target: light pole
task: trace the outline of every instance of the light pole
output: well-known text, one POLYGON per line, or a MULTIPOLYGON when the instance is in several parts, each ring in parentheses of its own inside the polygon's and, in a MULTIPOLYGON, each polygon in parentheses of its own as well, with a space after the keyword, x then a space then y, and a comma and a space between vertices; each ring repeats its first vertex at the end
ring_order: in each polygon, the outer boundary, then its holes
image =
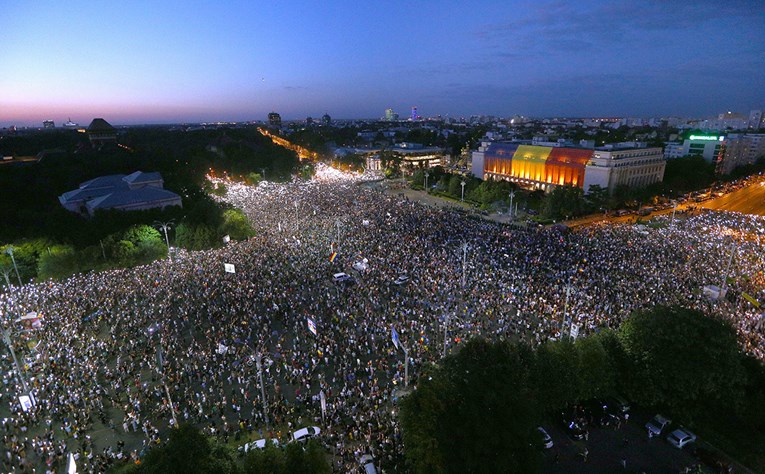
POLYGON ((673 208, 673 210, 671 222, 671 227, 674 227, 675 219, 675 215, 677 207, 677 202, 675 202, 673 208))
POLYGON ((512 191, 509 193, 510 203, 510 218, 512 222, 513 216, 513 199, 515 195, 514 191, 512 191))
POLYGON ((337 231, 336 236, 336 241, 339 248, 341 224, 340 220, 338 218, 336 221, 336 227, 337 231))
POLYGON ((720 292, 720 297, 723 298, 727 290, 727 283, 728 277, 734 254, 735 248, 735 242, 731 242, 731 251, 728 262, 723 279, 720 292))
POLYGON ((155 222, 155 225, 159 227, 159 229, 163 230, 166 242, 166 244, 168 252, 168 258, 171 259, 170 246, 169 244, 168 231, 173 223, 173 221, 171 220, 167 222, 155 222))
POLYGON ((428 193, 428 181, 429 173, 430 172, 426 171, 424 173, 424 184, 425 192, 428 193))
POLYGON ((461 202, 464 202, 464 191, 466 183, 463 179, 460 184, 461 186, 461 202))
POLYGON ((30 393, 22 372, 18 362, 11 342, 9 330, 5 329, 3 332, 3 339, 10 352, 17 371, 18 377, 21 382, 23 388, 26 395, 29 395, 30 393))
POLYGON ((462 280, 461 284, 464 294, 464 290, 466 283, 466 259, 467 255, 468 245, 467 243, 464 243, 462 247, 463 251, 463 258, 462 267, 463 265, 462 280))
POLYGON ((11 258, 15 272, 17 276, 19 283, 20 287, 23 286, 17 267, 15 260, 13 250, 14 252, 14 248, 10 245, 6 250, 6 252, 11 258))
POLYGON ((164 387, 170 406, 171 414, 174 427, 178 429, 178 422, 176 417, 174 404, 171 397, 166 381, 165 376, 163 365, 163 361, 161 339, 161 335, 158 348, 159 361, 158 362, 158 371, 161 377, 162 383, 164 387))
POLYGON ((298 201, 296 201, 294 202, 295 210, 295 231, 297 234, 298 228, 298 211, 299 205, 298 201))
POLYGON ((12 291, 11 285, 9 279, 10 269, 6 268, 7 267, 2 267, 1 269, 0 267, 0 272, 4 275, 7 287, 8 287, 9 295, 12 291))
POLYGON ((256 359, 256 364, 260 383, 261 393, 261 402, 263 410, 263 415, 267 427, 269 424, 268 414, 267 410, 264 385, 262 374, 262 356, 258 351, 255 355, 256 359))

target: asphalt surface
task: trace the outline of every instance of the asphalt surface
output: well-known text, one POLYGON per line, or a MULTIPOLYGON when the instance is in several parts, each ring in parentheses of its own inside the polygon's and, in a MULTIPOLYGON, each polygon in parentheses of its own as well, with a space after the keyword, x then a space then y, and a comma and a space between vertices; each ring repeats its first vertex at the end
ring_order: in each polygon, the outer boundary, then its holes
POLYGON ((716 210, 732 211, 756 215, 765 215, 765 180, 761 182, 739 189, 725 195, 702 203, 698 203, 699 207, 716 210))

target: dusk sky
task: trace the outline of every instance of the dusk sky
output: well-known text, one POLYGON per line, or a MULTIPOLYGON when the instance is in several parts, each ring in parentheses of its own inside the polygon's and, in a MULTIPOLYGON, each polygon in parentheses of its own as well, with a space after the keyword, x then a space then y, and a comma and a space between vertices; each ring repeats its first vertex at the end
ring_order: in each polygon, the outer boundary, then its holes
POLYGON ((53 119, 59 127, 68 117, 86 126, 93 117, 103 117, 113 124, 262 120, 273 110, 288 120, 329 114, 334 118, 378 118, 390 107, 405 117, 414 104, 423 116, 515 115, 538 116, 711 116, 729 110, 742 112, 765 107, 765 0, 687 1, 395 1, 373 2, 341 1, 126 1, 57 1, 5 1, 0 12, 0 125, 40 125, 43 119, 53 119))

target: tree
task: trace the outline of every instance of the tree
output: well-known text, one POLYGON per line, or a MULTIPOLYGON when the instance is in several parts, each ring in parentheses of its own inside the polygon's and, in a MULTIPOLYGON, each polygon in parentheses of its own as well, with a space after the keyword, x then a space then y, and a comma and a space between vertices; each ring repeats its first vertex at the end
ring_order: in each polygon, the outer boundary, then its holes
POLYGON ((407 461, 413 472, 443 473, 460 472, 533 472, 538 471, 541 458, 539 439, 536 434, 538 412, 534 394, 528 377, 533 358, 533 350, 523 345, 513 345, 502 342, 491 343, 481 339, 472 339, 455 355, 447 357, 440 367, 434 367, 420 378, 417 390, 404 398, 401 408, 401 418, 407 461))
POLYGON ((690 420, 702 410, 712 405, 740 405, 746 378, 734 328, 727 322, 719 318, 705 315, 699 311, 677 307, 657 307, 651 310, 633 314, 620 328, 619 337, 627 357, 629 374, 628 390, 633 400, 647 406, 665 406, 682 417, 690 420))
POLYGON ((185 424, 171 431, 169 439, 165 446, 153 448, 145 457, 141 464, 130 470, 137 474, 161 474, 188 473, 192 472, 203 474, 236 474, 241 472, 229 449, 204 436, 193 426, 185 424))
POLYGON ((223 223, 220 228, 219 233, 223 235, 228 235, 235 240, 245 240, 254 235, 254 231, 245 215, 241 210, 235 209, 227 209, 223 214, 223 223))

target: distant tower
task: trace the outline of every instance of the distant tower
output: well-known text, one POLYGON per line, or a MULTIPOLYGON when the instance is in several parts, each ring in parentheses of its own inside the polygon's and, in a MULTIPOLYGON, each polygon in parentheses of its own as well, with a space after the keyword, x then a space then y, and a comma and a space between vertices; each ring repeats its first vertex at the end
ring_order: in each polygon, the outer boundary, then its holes
POLYGON ((279 114, 275 112, 272 112, 268 114, 268 120, 270 125, 273 126, 277 127, 281 127, 281 123, 282 123, 280 114, 279 114))
POLYGON ((43 128, 46 129, 54 129, 55 127, 54 121, 52 120, 44 120, 43 123, 43 128))
POLYGON ((393 109, 389 108, 385 110, 385 120, 388 121, 394 121, 394 114, 395 116, 393 109))
POLYGON ((417 111, 417 107, 415 106, 414 105, 411 109, 411 120, 413 121, 417 120, 418 116, 417 111))
POLYGON ((313 125, 314 122, 311 116, 308 116, 305 121, 307 126, 309 126, 313 125))
POLYGON ((329 114, 325 113, 322 117, 322 124, 326 126, 332 125, 331 124, 331 118, 329 114))

